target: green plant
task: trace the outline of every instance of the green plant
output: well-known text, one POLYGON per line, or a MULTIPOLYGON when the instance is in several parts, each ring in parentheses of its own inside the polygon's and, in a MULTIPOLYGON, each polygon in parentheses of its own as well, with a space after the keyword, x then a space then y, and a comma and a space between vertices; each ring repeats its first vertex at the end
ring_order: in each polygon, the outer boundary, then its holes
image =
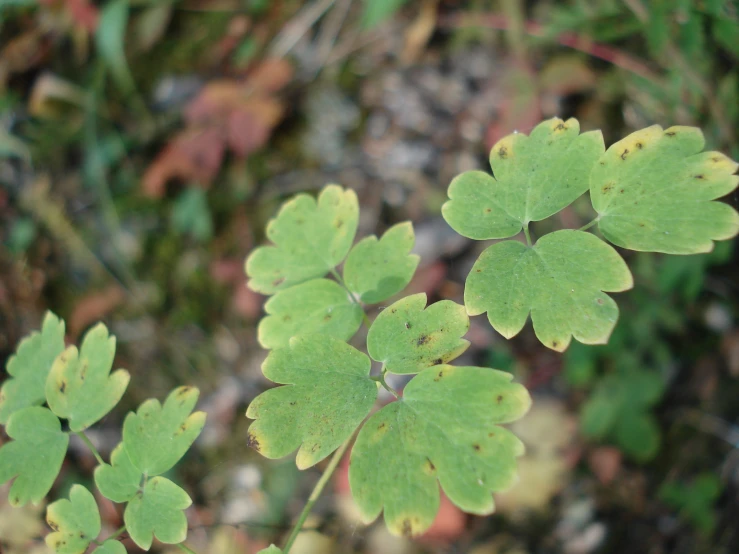
POLYGON ((714 504, 721 494, 722 488, 720 480, 715 474, 705 473, 698 476, 689 484, 673 481, 666 481, 659 490, 659 496, 665 503, 678 510, 681 518, 691 522, 703 535, 711 535, 716 525, 716 517, 714 511, 714 504))
MULTIPOLYGON (((371 322, 363 305, 381 302, 402 290, 411 279, 418 260, 408 253, 414 244, 411 224, 391 227, 381 239, 367 237, 352 248, 359 210, 355 193, 330 184, 314 199, 304 193, 285 203, 265 231, 273 245, 257 248, 245 262, 250 288, 273 297, 265 305, 267 315, 259 324, 259 342, 271 351, 262 367, 265 377, 283 386, 263 392, 250 405, 246 415, 253 420, 247 442, 266 457, 281 458, 296 450, 298 468, 309 468, 335 452, 286 542, 284 553, 290 549, 311 508, 357 432, 349 473, 352 494, 366 522, 382 513, 391 532, 413 537, 430 527, 439 505, 439 483, 453 503, 470 513, 489 514, 494 508, 491 492, 505 490, 515 480, 516 457, 523 453, 522 442, 500 425, 520 418, 529 409, 530 397, 523 386, 512 383, 510 374, 485 368, 447 365, 467 349, 468 316, 486 312, 493 327, 509 339, 522 329, 530 312, 537 337, 549 348, 565 351, 572 337, 585 344, 607 343, 618 316, 618 306, 605 292, 618 292, 632 287, 632 273, 614 248, 585 230, 597 224, 602 234, 616 245, 630 249, 683 254, 710 251, 714 241, 733 237, 739 228, 739 215, 728 205, 712 201, 737 187, 736 163, 716 152, 700 153, 704 143, 699 129, 650 127, 629 136, 606 149, 599 131, 580 134, 578 121, 553 119, 537 126, 529 136, 515 133, 495 144, 490 157, 495 177, 479 171, 464 173, 452 181, 442 215, 460 234, 477 240, 509 238, 523 231, 525 242, 501 241, 485 249, 469 274, 464 293, 466 308, 446 299, 427 306, 425 294, 410 295, 388 306, 371 322), (597 216, 580 230, 559 230, 532 241, 529 225, 558 213, 589 189, 597 216), (364 321, 367 327, 367 356, 347 343, 364 321), (381 385, 398 399, 369 417, 381 385), (386 383, 387 374, 415 375, 400 394, 386 383), (383 365, 377 374, 371 374, 371 359, 383 365), (345 258, 343 276, 336 270, 345 258)), ((610 420, 628 419, 631 399, 627 390, 607 407, 610 420)), ((636 425, 649 418, 645 409, 659 397, 660 386, 640 399, 636 425)), ((632 450, 652 449, 652 436, 632 450)), ((267 552, 283 552, 273 545, 267 552)))
POLYGON ((15 506, 40 502, 49 492, 62 466, 71 435, 77 435, 90 449, 99 464, 94 473, 95 484, 102 495, 116 503, 127 503, 123 517, 125 525, 112 536, 100 542, 101 523, 99 511, 92 493, 81 484, 72 485, 68 499, 60 499, 48 506, 46 519, 53 532, 46 537, 46 544, 59 554, 81 554, 94 542, 98 554, 125 554, 125 547, 116 539, 125 531, 141 549, 149 550, 154 537, 164 543, 181 544, 187 536, 187 523, 183 510, 192 503, 185 491, 163 476, 180 460, 200 433, 205 422, 204 412, 191 413, 200 394, 194 387, 180 387, 171 392, 163 406, 155 399, 146 400, 136 412, 129 413, 123 422, 122 441, 112 452, 110 464, 106 463, 84 432, 112 410, 122 397, 131 377, 126 370, 119 369, 111 373, 116 342, 103 324, 96 325, 85 335, 79 350, 74 345, 65 349, 63 321, 50 312, 45 316, 41 330, 25 338, 6 366, 10 376, 0 390, 0 420, 12 440, 0 448, 0 484, 14 479, 9 494, 9 502, 15 506))

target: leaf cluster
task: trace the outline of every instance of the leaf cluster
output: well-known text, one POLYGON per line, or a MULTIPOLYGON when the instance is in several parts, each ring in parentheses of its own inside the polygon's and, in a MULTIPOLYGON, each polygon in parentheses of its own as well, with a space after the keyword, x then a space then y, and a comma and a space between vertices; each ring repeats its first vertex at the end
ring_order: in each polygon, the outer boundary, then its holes
POLYGON ((565 121, 555 118, 537 125, 529 136, 518 132, 501 139, 491 150, 490 163, 495 177, 481 171, 468 171, 455 178, 448 189, 449 200, 442 208, 443 217, 459 234, 476 240, 507 239, 524 230, 527 244, 511 239, 490 245, 476 261, 465 283, 465 305, 470 316, 486 313, 493 328, 509 339, 520 332, 530 314, 536 336, 547 347, 563 352, 574 338, 584 344, 606 344, 616 323, 619 309, 607 292, 620 292, 633 287, 633 278, 624 260, 610 244, 583 230, 560 230, 543 236, 532 245, 528 224, 553 216, 588 191, 596 216, 593 222, 606 240, 624 249, 672 254, 692 254, 712 251, 714 241, 731 239, 739 232, 739 215, 729 204, 713 201, 733 191, 739 182, 736 172, 738 164, 719 152, 702 152, 704 140, 699 128, 676 126, 664 130, 657 125, 635 132, 606 149, 600 131, 581 133, 576 119, 565 121))
POLYGON ((716 518, 714 506, 722 491, 721 481, 715 474, 705 473, 698 476, 689 484, 671 480, 664 483, 659 490, 659 498, 670 506, 678 510, 681 518, 691 523, 704 535, 709 536, 716 527, 716 518))
MULTIPOLYGON (((114 502, 127 503, 124 514, 125 530, 139 547, 148 551, 155 535, 163 543, 177 544, 186 540, 187 524, 183 510, 192 503, 185 491, 161 475, 171 469, 190 447, 203 428, 205 413, 191 413, 199 393, 193 387, 180 387, 170 394, 163 406, 155 399, 148 400, 124 419, 122 442, 112 452, 110 464, 104 463, 83 432, 102 419, 118 404, 129 382, 129 373, 121 368, 112 372, 116 341, 103 324, 95 325, 84 337, 79 349, 75 346, 65 347, 63 321, 49 311, 45 317, 41 329, 22 340, 6 367, 10 377, 0 389, 0 420, 12 440, 0 448, 0 484, 13 479, 8 498, 12 505, 21 506, 30 501, 37 504, 47 495, 60 471, 72 434, 77 434, 91 447, 100 464, 95 470, 94 480, 101 494, 114 502)), ((46 519, 53 532, 46 537, 47 545, 60 554, 82 554, 92 542, 98 545, 94 552, 101 554, 125 554, 125 548, 114 537, 101 543, 96 539, 101 531, 100 515, 93 494, 82 485, 73 485, 68 499, 61 499, 48 506, 46 519)))
POLYGON ((440 506, 440 485, 454 504, 471 513, 486 514, 493 512, 492 492, 507 489, 516 479, 516 457, 523 453, 523 444, 509 431, 499 425, 520 418, 530 407, 529 393, 506 373, 491 369, 448 365, 470 346, 463 338, 470 325, 464 307, 446 299, 427 306, 426 294, 409 295, 385 308, 370 325, 362 305, 380 302, 401 290, 411 279, 419 258, 409 253, 414 243, 410 222, 393 226, 381 238, 367 237, 351 247, 356 230, 359 210, 354 192, 332 185, 325 187, 316 200, 302 194, 287 202, 267 227, 267 235, 274 244, 257 248, 245 262, 251 288, 274 296, 264 306, 268 315, 259 323, 259 341, 272 350, 261 367, 265 377, 281 385, 257 396, 248 407, 247 416, 254 420, 248 431, 248 444, 268 458, 280 458, 297 450, 296 465, 302 469, 316 465, 359 432, 352 451, 349 476, 352 493, 364 519, 370 522, 382 512, 391 533, 414 537, 429 528, 440 506), (367 355, 343 341, 352 337, 364 319, 368 324, 367 355), (400 396, 384 382, 387 374, 414 375, 400 396), (370 416, 381 385, 399 398, 370 416), (371 374, 372 360, 383 366, 378 374, 371 374), (346 257, 342 278, 334 268, 346 257), (339 283, 324 278, 331 271, 339 283))

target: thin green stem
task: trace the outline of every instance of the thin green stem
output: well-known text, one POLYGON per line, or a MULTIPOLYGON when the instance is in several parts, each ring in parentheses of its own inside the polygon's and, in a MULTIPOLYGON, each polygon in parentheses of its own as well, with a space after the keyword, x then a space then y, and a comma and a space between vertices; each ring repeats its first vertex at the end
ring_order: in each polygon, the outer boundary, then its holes
POLYGON ((599 222, 600 216, 598 216, 585 225, 578 229, 580 231, 585 231, 593 226, 597 223, 599 222))
POLYGON ((348 287, 339 273, 335 269, 331 269, 331 274, 337 281, 348 293, 353 302, 358 306, 359 306, 362 311, 363 320, 367 328, 369 329, 371 325, 371 322, 365 311, 363 306, 359 300, 354 294, 348 287))
POLYGON ((376 376, 369 377, 374 381, 378 382, 389 392, 397 399, 399 398, 399 394, 392 388, 387 384, 384 378, 384 373, 380 375, 376 376))
POLYGON ((85 435, 83 431, 74 432, 87 446, 91 451, 94 456, 100 465, 105 463, 100 454, 89 438, 85 435))
POLYGON ((126 526, 124 525, 117 530, 110 536, 105 540, 114 540, 121 536, 126 530, 126 526))
POLYGON ((529 229, 528 222, 527 224, 523 226, 523 229, 525 236, 527 244, 530 248, 532 246, 532 242, 529 229))
POLYGON ((176 545, 179 549, 190 554, 197 554, 195 551, 188 547, 183 543, 180 543, 176 545))
POLYGON ((320 479, 309 496, 308 500, 287 540, 283 549, 284 554, 288 554, 303 526, 313 506, 321 494, 325 486, 331 477, 348 447, 353 437, 349 437, 339 448, 334 454, 320 479))

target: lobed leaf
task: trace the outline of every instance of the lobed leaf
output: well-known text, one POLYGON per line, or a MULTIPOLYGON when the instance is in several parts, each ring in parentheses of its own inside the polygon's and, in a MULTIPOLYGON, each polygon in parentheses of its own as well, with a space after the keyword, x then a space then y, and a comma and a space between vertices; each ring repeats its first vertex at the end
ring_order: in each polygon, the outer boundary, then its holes
POLYGON ((349 476, 352 493, 365 521, 373 521, 382 510, 389 530, 395 535, 416 536, 427 530, 435 518, 439 505, 439 484, 452 502, 466 512, 489 515, 495 507, 490 493, 507 489, 516 481, 516 457, 523 454, 523 444, 511 432, 498 425, 519 419, 530 407, 531 400, 524 386, 510 382, 513 377, 509 373, 483 368, 442 365, 427 369, 415 376, 405 388, 403 398, 384 407, 369 419, 360 432, 352 452, 349 476))
POLYGON ((468 348, 469 342, 461 338, 469 328, 469 320, 463 306, 448 300, 439 301, 425 309, 427 298, 423 292, 403 298, 384 310, 374 321, 369 331, 367 340, 368 352, 373 359, 383 363, 388 371, 398 374, 417 373, 428 367, 445 363, 458 357, 468 348))
POLYGON ((405 222, 394 226, 387 230, 379 240, 374 236, 365 237, 354 246, 348 256, 343 269, 343 277, 350 290, 358 296, 363 303, 372 304, 383 301, 404 289, 412 278, 420 259, 418 255, 410 254, 415 241, 414 231, 411 222, 405 222))
POLYGON ((649 410, 660 399, 664 392, 664 381, 658 373, 629 367, 626 371, 608 375, 601 380, 583 407, 580 419, 581 428, 584 435, 598 439, 613 438, 626 455, 637 461, 644 462, 652 458, 658 452, 661 440, 659 426, 649 410))
POLYGON ((311 467, 326 457, 348 439, 369 413, 377 397, 377 384, 369 378, 371 363, 367 356, 346 343, 327 335, 304 335, 291 339, 289 347, 273 349, 262 366, 263 374, 274 382, 289 385, 272 389, 261 394, 249 405, 246 416, 256 420, 249 428, 247 444, 268 458, 280 458, 300 447, 295 461, 299 469, 311 467))
POLYGON ((15 477, 9 492, 10 505, 21 506, 30 501, 35 504, 41 501, 50 490, 60 470, 69 442, 68 435, 62 431, 60 420, 47 408, 31 406, 18 411, 11 415, 5 431, 12 440, 0 447, 0 485, 15 477))
POLYGON ((311 279, 324 276, 345 258, 351 246, 357 229, 359 208, 356 194, 350 189, 345 190, 337 185, 329 185, 322 190, 317 201, 305 194, 300 194, 284 204, 277 216, 267 224, 266 235, 275 245, 256 248, 246 261, 246 272, 249 278, 248 286, 257 292, 270 294, 311 279))
POLYGON ((123 442, 130 461, 140 472, 149 476, 159 475, 169 470, 179 461, 199 435, 205 423, 206 416, 204 412, 191 413, 198 399, 199 391, 194 387, 180 387, 173 390, 168 396, 163 407, 157 399, 150 399, 144 402, 135 413, 131 412, 126 416, 123 426, 123 442))
POLYGON ((733 191, 739 183, 739 177, 734 175, 739 165, 719 152, 701 152, 705 142, 700 130, 692 127, 676 126, 663 131, 660 126, 656 125, 631 134, 613 145, 603 154, 593 170, 590 179, 590 192, 593 206, 599 215, 599 227, 605 238, 616 245, 634 250, 660 252, 672 254, 690 254, 710 251, 713 247, 713 241, 730 239, 739 232, 739 214, 728 204, 712 201, 733 191))
POLYGON ((292 337, 298 334, 320 333, 333 336, 345 341, 351 338, 361 325, 363 314, 362 308, 352 301, 347 291, 336 282, 325 279, 315 279, 287 289, 280 291, 265 303, 265 310, 269 315, 261 320, 258 327, 258 339, 263 348, 270 349, 287 346, 292 337))
POLYGON ((490 324, 507 339, 520 333, 530 313, 536 335, 544 345, 558 351, 565 351, 573 337, 584 344, 606 344, 618 318, 618 306, 605 292, 620 292, 633 287, 633 279, 625 262, 613 248, 590 233, 571 230, 561 230, 543 236, 532 248, 513 240, 501 242, 488 247, 475 263, 466 281, 464 296, 468 314, 475 316, 487 311, 490 324))
POLYGON ((115 502, 122 503, 128 501, 137 494, 142 478, 142 473, 133 465, 126 451, 124 443, 119 443, 111 454, 111 464, 103 464, 97 467, 94 472, 94 478, 96 486, 103 496, 115 502))
POLYGON ((579 134, 580 128, 578 120, 553 118, 537 125, 529 136, 519 133, 508 135, 495 144, 490 153, 490 163, 495 176, 479 171, 464 172, 453 180, 448 189, 449 201, 442 206, 442 215, 449 225, 461 235, 478 240, 512 237, 530 222, 544 219, 560 211, 588 190, 590 171, 605 149, 601 131, 595 131, 579 134))
POLYGON ((126 370, 120 369, 110 374, 115 351, 115 337, 109 336, 107 328, 101 323, 90 330, 84 337, 80 352, 72 345, 55 359, 45 385, 46 397, 50 408, 58 416, 68 420, 70 429, 75 432, 83 430, 98 421, 114 408, 124 393, 131 376, 126 370))
POLYGON ((49 505, 47 510, 46 521, 53 530, 45 539, 46 544, 58 554, 83 554, 91 542, 101 533, 101 520, 96 502, 92 494, 83 486, 76 484, 71 487, 68 499, 61 499, 49 505))
POLYGON ((138 492, 134 498, 127 504, 124 514, 124 523, 131 538, 140 548, 147 550, 151 547, 154 536, 161 542, 167 544, 179 544, 187 538, 187 520, 183 511, 191 505, 192 501, 185 491, 168 479, 159 476, 151 479, 147 482, 143 490, 138 492))
POLYGON ((15 355, 11 357, 6 366, 6 370, 10 377, 5 381, 0 389, 0 424, 6 424, 11 414, 26 407, 43 404, 45 400, 45 383, 53 362, 58 355, 64 350, 64 342, 65 326, 64 322, 51 312, 46 312, 40 333, 35 331, 21 341, 17 347, 15 355))
POLYGON ((109 539, 111 540, 107 540, 94 550, 92 554, 127 554, 126 550, 122 543, 113 539, 109 539))

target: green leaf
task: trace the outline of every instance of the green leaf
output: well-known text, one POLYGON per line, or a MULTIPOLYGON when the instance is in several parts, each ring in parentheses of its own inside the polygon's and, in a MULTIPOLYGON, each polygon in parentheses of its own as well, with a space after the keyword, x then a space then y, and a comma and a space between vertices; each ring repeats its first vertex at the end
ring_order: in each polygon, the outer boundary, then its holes
POLYGON ((45 543, 58 554, 82 554, 93 540, 101 533, 101 521, 97 505, 93 496, 84 486, 76 484, 71 487, 68 499, 61 499, 49 505, 47 510, 46 521, 54 531, 45 537, 45 543))
POLYGON ((105 541, 105 542, 93 551, 93 554, 127 554, 126 550, 122 543, 114 539, 110 539, 105 541))
POLYGON ((624 411, 616 422, 615 433, 616 441, 624 452, 638 462, 645 462, 653 458, 659 450, 661 441, 659 425, 650 413, 637 411, 624 411))
POLYGON ((246 261, 246 271, 249 278, 248 286, 259 293, 272 294, 277 291, 326 274, 345 258, 351 246, 357 229, 359 208, 356 195, 352 189, 345 190, 337 185, 329 185, 322 190, 317 201, 305 194, 300 194, 284 204, 275 219, 271 220, 267 226, 266 235, 275 245, 256 248, 246 261))
POLYGON ((123 442, 130 461, 140 472, 150 476, 159 475, 171 469, 184 455, 201 432, 207 415, 203 412, 191 413, 198 399, 199 391, 194 387, 178 387, 170 393, 163 406, 155 399, 149 399, 142 404, 136 413, 131 412, 126 416, 123 426, 123 442))
POLYGON ((726 203, 712 201, 733 191, 739 183, 739 177, 733 174, 739 165, 719 152, 701 152, 704 146, 704 137, 698 128, 678 126, 664 130, 656 125, 633 133, 610 147, 593 169, 590 181, 591 198, 595 209, 599 215, 599 227, 606 239, 619 246, 633 250, 660 252, 674 254, 690 254, 710 251, 713 247, 713 241, 731 239, 739 230, 739 214, 726 203))
POLYGON ((588 437, 599 439, 603 439, 613 427, 618 417, 620 405, 620 398, 611 394, 611 391, 602 388, 595 391, 584 405, 580 418, 580 423, 583 434, 588 437))
POLYGON ((171 481, 160 476, 149 480, 141 491, 127 504, 124 514, 124 522, 131 538, 140 548, 147 550, 151 547, 154 536, 161 542, 167 544, 177 544, 183 542, 187 536, 187 520, 183 511, 191 505, 192 501, 185 491, 171 481))
POLYGON ((716 515, 714 509, 714 505, 721 493, 722 487, 720 479, 716 475, 709 473, 700 474, 691 484, 669 481, 664 483, 659 491, 659 497, 666 503, 680 510, 680 516, 694 524, 704 535, 710 535, 714 530, 716 523, 716 515))
POLYGON ((51 488, 60 470, 68 445, 68 435, 62 431, 59 419, 46 408, 38 407, 28 407, 14 413, 8 421, 6 428, 7 435, 14 440, 3 445, 0 449, 0 485, 16 477, 10 489, 9 496, 10 505, 21 506, 30 501, 36 504, 44 498, 51 488))
MULTIPOLYGON (((193 186, 186 189, 177 199, 174 204, 171 217, 171 223, 174 230, 183 235, 188 234, 200 242, 205 242, 213 236, 213 223, 207 200, 207 196, 204 190, 197 186, 193 186)), ((154 9, 165 7, 171 9, 171 6, 158 6, 154 9)))
POLYGON ((373 359, 383 363, 388 371, 398 374, 417 373, 428 367, 445 363, 458 357, 468 348, 469 342, 461 338, 469 330, 469 320, 463 306, 448 300, 442 300, 431 305, 425 310, 427 299, 424 292, 405 297, 384 310, 373 322, 367 337, 368 352, 373 359))
POLYGON ((15 355, 7 362, 6 371, 11 377, 4 382, 0 391, 0 423, 5 425, 12 413, 29 406, 42 404, 45 400, 45 383, 53 362, 64 349, 65 323, 51 312, 46 312, 40 333, 35 331, 21 341, 18 346, 15 355))
POLYGON ((487 311, 490 324, 507 339, 521 332, 530 312, 536 335, 544 345, 558 351, 565 351, 573 337, 584 344, 605 344, 618 319, 618 306, 605 292, 620 292, 633 287, 633 279, 625 262, 613 248, 590 233, 571 230, 561 230, 543 236, 532 248, 515 241, 500 242, 486 249, 475 263, 466 281, 464 298, 469 315, 478 315, 487 311))
POLYGON ((346 341, 354 335, 362 323, 363 311, 361 307, 352 301, 347 291, 336 282, 325 279, 315 279, 279 292, 265 303, 265 311, 269 315, 261 320, 258 327, 258 339, 263 348, 269 349, 287 346, 291 337, 300 334, 316 333, 330 335, 346 341))
POLYGON ((371 29, 384 21, 390 17, 403 7, 407 2, 407 0, 364 0, 363 12, 361 20, 362 26, 366 29, 371 29))
POLYGON ((383 301, 404 289, 412 278, 420 259, 418 255, 410 254, 415 241, 412 223, 406 222, 394 226, 387 230, 379 241, 376 236, 370 236, 363 239, 352 248, 345 263, 343 273, 344 279, 349 289, 359 297, 361 301, 367 304, 374 304, 383 301))
POLYGON ((370 411, 377 397, 377 384, 369 378, 371 363, 367 356, 346 343, 327 335, 306 335, 292 338, 289 347, 272 350, 261 368, 265 376, 275 382, 289 385, 268 390, 252 401, 247 410, 247 417, 257 420, 249 427, 248 444, 268 458, 279 458, 287 455, 300 446, 295 463, 301 469, 311 467, 326 457, 350 437, 370 411))
POLYGON ((268 548, 260 550, 257 554, 281 554, 284 552, 273 544, 268 547, 268 548))
POLYGON ((46 397, 50 408, 58 417, 67 419, 71 430, 76 432, 83 430, 98 421, 114 408, 120 400, 130 380, 130 375, 126 370, 120 369, 110 373, 115 352, 116 338, 109 335, 107 328, 100 322, 86 334, 79 352, 76 347, 71 346, 56 358, 46 381, 46 397))
POLYGON ((135 84, 126 60, 125 49, 125 37, 129 14, 129 0, 114 0, 105 4, 101 12, 95 35, 97 49, 102 59, 110 70, 116 83, 123 92, 130 93, 135 92, 135 84))
POLYGON ((142 478, 142 473, 132 464, 126 451, 124 443, 120 443, 113 451, 111 455, 111 464, 102 464, 95 469, 94 476, 95 483, 100 492, 107 498, 115 502, 121 503, 129 501, 138 491, 142 478))
POLYGON ((352 452, 349 478, 353 495, 364 520, 372 522, 384 508, 386 525, 394 535, 416 536, 431 526, 439 506, 439 483, 452 502, 465 511, 477 514, 490 514, 494 508, 491 492, 505 490, 516 481, 516 457, 523 454, 523 444, 509 431, 497 425, 519 419, 530 407, 531 400, 524 386, 510 382, 511 374, 484 368, 441 365, 421 372, 405 388, 403 398, 384 407, 370 418, 360 432, 352 452))
POLYGON ((573 118, 565 121, 555 118, 536 125, 530 136, 517 132, 500 140, 491 150, 490 161, 495 177, 480 171, 465 172, 454 179, 449 187, 448 193, 450 200, 442 206, 442 215, 449 225, 461 235, 478 240, 512 237, 530 222, 544 219, 560 211, 588 190, 590 170, 605 150, 602 134, 598 131, 579 134, 579 122, 573 118))

